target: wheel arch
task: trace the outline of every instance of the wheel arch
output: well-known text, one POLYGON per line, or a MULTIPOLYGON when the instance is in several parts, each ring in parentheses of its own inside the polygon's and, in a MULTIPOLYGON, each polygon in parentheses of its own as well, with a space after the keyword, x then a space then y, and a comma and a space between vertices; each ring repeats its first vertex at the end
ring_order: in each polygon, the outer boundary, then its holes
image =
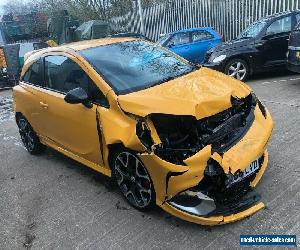
POLYGON ((16 122, 20 117, 24 117, 28 122, 28 120, 24 115, 22 112, 15 112, 15 116, 16 122))
POLYGON ((112 171, 111 163, 112 165, 112 158, 114 154, 115 153, 119 151, 119 150, 126 149, 126 148, 122 142, 117 142, 119 143, 115 143, 107 145, 107 154, 106 158, 108 165, 108 166, 112 171))

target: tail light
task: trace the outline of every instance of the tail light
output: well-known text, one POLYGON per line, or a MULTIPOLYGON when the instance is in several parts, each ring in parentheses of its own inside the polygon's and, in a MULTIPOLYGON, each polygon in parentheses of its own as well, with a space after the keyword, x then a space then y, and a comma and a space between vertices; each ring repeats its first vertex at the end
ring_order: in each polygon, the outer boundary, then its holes
POLYGON ((215 30, 217 34, 219 34, 222 39, 223 43, 225 40, 224 34, 223 36, 219 31, 215 30))

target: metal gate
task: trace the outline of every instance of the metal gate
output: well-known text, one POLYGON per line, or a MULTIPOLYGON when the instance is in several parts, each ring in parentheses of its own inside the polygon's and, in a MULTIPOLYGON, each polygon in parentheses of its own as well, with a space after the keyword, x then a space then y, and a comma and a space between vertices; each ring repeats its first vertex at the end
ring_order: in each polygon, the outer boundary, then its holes
MULTIPOLYGON (((234 38, 247 26, 254 21, 268 15, 289 10, 300 9, 300 0, 166 0, 162 0, 162 4, 157 4, 147 7, 142 10, 142 15, 144 26, 145 35, 154 40, 157 40, 160 34, 168 33, 179 29, 204 26, 214 27, 218 31, 224 35, 226 40, 230 40, 234 38)), ((133 32, 142 33, 141 22, 141 18, 136 7, 132 11, 121 17, 115 17, 111 19, 112 26, 117 30, 129 32, 133 32)))

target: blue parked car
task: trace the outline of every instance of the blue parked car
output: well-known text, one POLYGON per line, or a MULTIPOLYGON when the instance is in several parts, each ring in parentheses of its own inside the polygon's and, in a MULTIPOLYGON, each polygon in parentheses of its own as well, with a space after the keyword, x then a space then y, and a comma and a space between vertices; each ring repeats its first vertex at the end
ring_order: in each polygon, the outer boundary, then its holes
POLYGON ((180 30, 167 34, 160 38, 158 42, 161 46, 169 48, 172 51, 186 59, 191 62, 201 64, 207 51, 223 42, 224 39, 222 35, 221 35, 210 27, 203 27, 199 28, 195 28, 180 30))

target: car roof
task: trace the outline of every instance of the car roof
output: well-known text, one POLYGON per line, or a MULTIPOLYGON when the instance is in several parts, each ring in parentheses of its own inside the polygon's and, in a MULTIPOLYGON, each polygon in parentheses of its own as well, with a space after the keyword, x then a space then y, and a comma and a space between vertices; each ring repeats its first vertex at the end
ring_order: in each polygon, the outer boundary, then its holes
POLYGON ((73 51, 77 52, 85 49, 94 48, 100 46, 108 45, 118 43, 125 42, 129 41, 142 40, 142 39, 130 37, 113 38, 109 37, 107 38, 98 39, 86 40, 77 42, 69 43, 54 47, 50 47, 44 48, 38 50, 34 50, 30 52, 28 52, 24 55, 25 61, 30 58, 33 60, 40 57, 41 56, 45 53, 52 52, 62 52, 73 51))
POLYGON ((257 21, 269 21, 269 20, 283 16, 289 15, 293 13, 300 13, 300 10, 295 10, 291 11, 286 11, 273 14, 260 19, 260 20, 257 21))
POLYGON ((168 34, 174 34, 182 32, 187 32, 201 30, 213 30, 213 28, 211 27, 197 27, 193 28, 190 28, 178 30, 170 33, 168 34))
POLYGON ((140 39, 129 37, 118 37, 116 38, 110 37, 106 38, 97 39, 87 40, 76 42, 65 44, 55 47, 51 47, 43 49, 43 51, 45 51, 50 50, 48 51, 56 50, 60 50, 71 49, 75 51, 78 51, 90 48, 99 47, 97 46, 107 45, 111 44, 124 42, 129 41, 138 40, 140 39))

